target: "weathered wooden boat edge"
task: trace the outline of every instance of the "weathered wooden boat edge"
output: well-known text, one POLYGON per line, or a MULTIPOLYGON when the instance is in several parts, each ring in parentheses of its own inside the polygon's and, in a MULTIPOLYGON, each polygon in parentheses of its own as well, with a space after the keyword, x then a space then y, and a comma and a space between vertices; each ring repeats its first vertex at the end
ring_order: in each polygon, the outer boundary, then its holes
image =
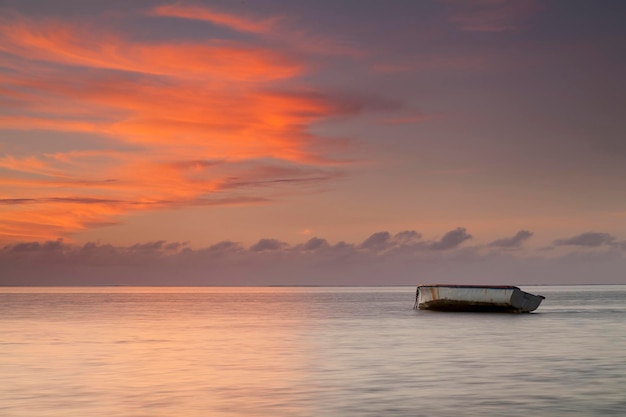
POLYGON ((516 286, 504 285, 465 285, 423 284, 417 286, 415 309, 426 310, 456 312, 495 312, 518 313, 529 313, 537 309, 545 297, 525 292, 516 286))

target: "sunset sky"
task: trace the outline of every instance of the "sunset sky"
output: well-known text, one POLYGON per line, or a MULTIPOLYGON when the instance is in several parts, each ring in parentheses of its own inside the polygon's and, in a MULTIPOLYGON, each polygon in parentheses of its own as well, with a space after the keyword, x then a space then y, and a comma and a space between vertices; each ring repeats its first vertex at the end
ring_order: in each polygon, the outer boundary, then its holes
POLYGON ((160 284, 167 285, 410 284, 433 281, 528 284, 587 283, 626 283, 626 2, 609 0, 484 0, 296 1, 262 0, 168 1, 0 0, 0 285, 160 284))

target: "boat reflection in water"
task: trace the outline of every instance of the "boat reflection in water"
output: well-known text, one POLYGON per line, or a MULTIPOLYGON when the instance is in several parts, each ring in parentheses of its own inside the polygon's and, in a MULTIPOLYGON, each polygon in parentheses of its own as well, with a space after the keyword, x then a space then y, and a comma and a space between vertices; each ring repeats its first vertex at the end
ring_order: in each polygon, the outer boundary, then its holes
POLYGON ((469 285, 418 285, 414 309, 426 310, 449 311, 482 312, 503 312, 524 313, 531 312, 537 309, 545 297, 524 292, 515 286, 491 286, 469 285))

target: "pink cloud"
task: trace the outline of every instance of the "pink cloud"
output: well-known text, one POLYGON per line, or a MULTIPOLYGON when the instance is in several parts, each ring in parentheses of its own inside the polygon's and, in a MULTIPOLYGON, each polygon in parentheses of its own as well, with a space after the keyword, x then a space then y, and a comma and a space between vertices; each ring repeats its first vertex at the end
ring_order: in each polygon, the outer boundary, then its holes
POLYGON ((261 20, 253 18, 244 17, 218 11, 206 6, 175 3, 176 4, 162 5, 151 10, 150 14, 156 16, 174 17, 186 19, 207 21, 219 25, 227 27, 240 32, 265 33, 274 31, 278 22, 283 18, 275 17, 261 20))
POLYGON ((343 55, 353 57, 363 57, 366 53, 357 47, 348 39, 335 39, 317 34, 313 34, 292 21, 285 16, 261 17, 255 16, 243 16, 230 12, 226 12, 204 5, 175 3, 156 7, 149 12, 150 15, 166 17, 174 17, 192 20, 205 21, 232 29, 239 32, 252 33, 280 44, 299 53, 304 52, 322 55, 343 55))

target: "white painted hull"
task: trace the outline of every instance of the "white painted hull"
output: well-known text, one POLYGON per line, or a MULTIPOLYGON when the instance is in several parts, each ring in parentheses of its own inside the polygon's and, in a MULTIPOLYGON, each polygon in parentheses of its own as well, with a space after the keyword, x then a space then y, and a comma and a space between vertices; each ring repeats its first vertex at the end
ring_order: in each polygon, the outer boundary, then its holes
POLYGON ((514 286, 484 286, 462 285, 419 285, 417 289, 416 302, 414 308, 424 310, 455 311, 486 311, 509 312, 530 312, 536 310, 545 297, 528 293, 514 286))

